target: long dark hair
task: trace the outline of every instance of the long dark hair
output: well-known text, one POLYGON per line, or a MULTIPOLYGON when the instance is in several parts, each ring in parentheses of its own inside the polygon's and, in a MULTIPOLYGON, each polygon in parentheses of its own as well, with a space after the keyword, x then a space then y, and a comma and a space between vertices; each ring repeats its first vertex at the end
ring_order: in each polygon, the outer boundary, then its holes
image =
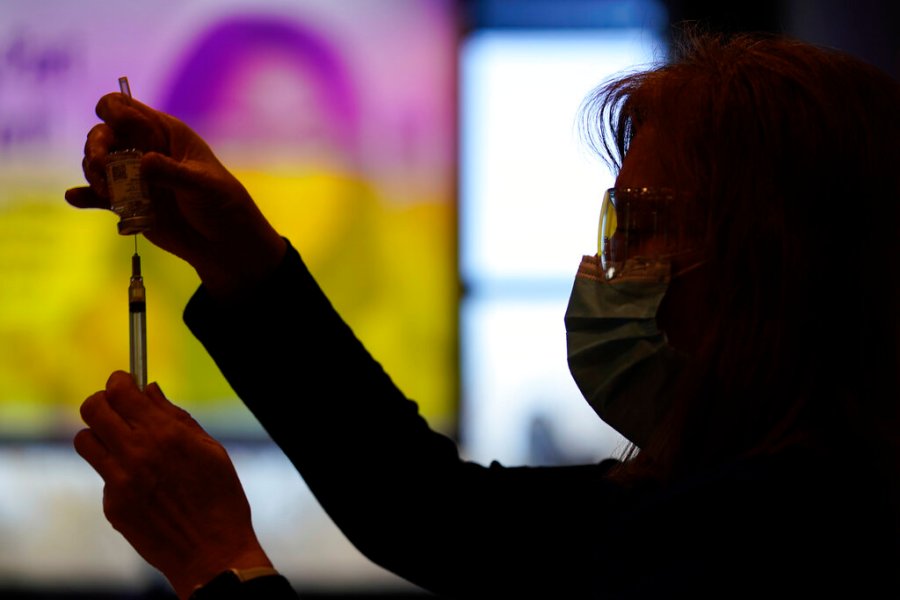
POLYGON ((727 36, 686 29, 664 64, 650 70, 621 77, 598 88, 587 100, 581 113, 587 141, 614 167, 619 167, 632 139, 644 127, 653 127, 660 163, 674 176, 673 186, 697 199, 707 214, 708 286, 703 319, 704 343, 677 392, 671 417, 633 462, 662 478, 752 452, 772 452, 800 437, 836 450, 855 449, 881 459, 893 478, 897 473, 898 404, 900 400, 900 319, 900 222, 897 215, 900 198, 900 86, 891 76, 845 53, 774 35, 741 34, 727 36))

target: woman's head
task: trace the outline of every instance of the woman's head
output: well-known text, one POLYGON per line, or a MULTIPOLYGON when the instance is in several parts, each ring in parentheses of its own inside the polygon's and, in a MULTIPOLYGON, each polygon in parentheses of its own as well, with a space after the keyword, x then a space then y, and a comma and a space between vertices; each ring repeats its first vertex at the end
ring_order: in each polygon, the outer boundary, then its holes
POLYGON ((664 65, 602 85, 588 101, 583 112, 589 140, 634 187, 646 171, 650 186, 666 185, 699 205, 706 219, 704 272, 681 286, 675 281, 660 312, 660 326, 676 331, 688 327, 696 367, 689 400, 681 399, 686 418, 680 445, 698 443, 697 453, 738 453, 767 443, 780 426, 790 430, 789 420, 801 414, 805 424, 837 422, 850 410, 863 420, 895 419, 898 396, 898 308, 900 271, 898 204, 900 200, 900 121, 894 115, 900 103, 898 82, 867 64, 842 53, 775 36, 739 35, 731 38, 688 32, 664 65))

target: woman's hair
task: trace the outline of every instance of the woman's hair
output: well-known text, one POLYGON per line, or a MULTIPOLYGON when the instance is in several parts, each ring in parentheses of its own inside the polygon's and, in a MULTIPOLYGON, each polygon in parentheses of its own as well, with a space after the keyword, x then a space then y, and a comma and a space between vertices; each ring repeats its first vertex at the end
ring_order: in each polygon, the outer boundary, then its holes
POLYGON ((676 395, 670 420, 637 456, 664 477, 746 453, 772 451, 798 433, 849 448, 873 450, 895 470, 898 428, 900 309, 900 150, 900 88, 896 79, 843 52, 769 34, 722 35, 686 30, 665 63, 648 71, 630 74, 599 87, 586 101, 581 114, 587 141, 616 169, 627 154, 631 140, 645 127, 652 127, 659 164, 673 176, 672 186, 699 202, 706 216, 707 286, 701 323, 705 339, 676 395))

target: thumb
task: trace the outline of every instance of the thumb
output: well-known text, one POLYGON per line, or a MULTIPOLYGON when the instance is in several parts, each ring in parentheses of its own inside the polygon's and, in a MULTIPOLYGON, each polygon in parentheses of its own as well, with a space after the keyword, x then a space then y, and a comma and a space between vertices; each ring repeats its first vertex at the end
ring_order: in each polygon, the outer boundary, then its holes
POLYGON ((146 387, 145 392, 155 405, 163 406, 171 404, 162 391, 157 382, 151 382, 146 387))
POLYGON ((109 209, 110 205, 109 200, 100 196, 90 187, 84 186, 71 188, 65 191, 65 199, 70 205, 76 208, 94 208, 109 209))
POLYGON ((164 394, 156 382, 151 382, 146 388, 145 393, 151 400, 156 407, 182 421, 197 424, 191 415, 187 411, 171 402, 164 394))

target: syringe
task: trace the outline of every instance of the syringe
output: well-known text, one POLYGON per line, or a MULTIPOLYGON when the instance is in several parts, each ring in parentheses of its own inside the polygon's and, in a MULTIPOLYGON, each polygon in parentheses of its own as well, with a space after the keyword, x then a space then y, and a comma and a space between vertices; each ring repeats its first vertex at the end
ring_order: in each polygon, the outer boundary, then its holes
MULTIPOLYGON (((146 294, 141 271, 140 257, 137 250, 137 232, 143 229, 137 229, 135 223, 148 224, 129 213, 123 220, 133 222, 131 226, 123 228, 120 221, 120 232, 134 231, 135 250, 132 259, 132 270, 128 292, 130 321, 129 334, 130 356, 130 370, 137 386, 143 391, 147 385, 146 310, 146 294)), ((127 77, 122 76, 118 80, 120 91, 127 96, 132 97, 127 77)), ((129 157, 137 166, 137 176, 139 182, 139 174, 140 154, 135 151, 130 152, 137 156, 129 157)))
POLYGON ((130 321, 129 337, 130 345, 130 370, 137 386, 143 391, 147 383, 146 342, 146 294, 141 271, 140 257, 137 252, 136 236, 135 238, 135 252, 132 258, 132 272, 128 289, 130 321))

